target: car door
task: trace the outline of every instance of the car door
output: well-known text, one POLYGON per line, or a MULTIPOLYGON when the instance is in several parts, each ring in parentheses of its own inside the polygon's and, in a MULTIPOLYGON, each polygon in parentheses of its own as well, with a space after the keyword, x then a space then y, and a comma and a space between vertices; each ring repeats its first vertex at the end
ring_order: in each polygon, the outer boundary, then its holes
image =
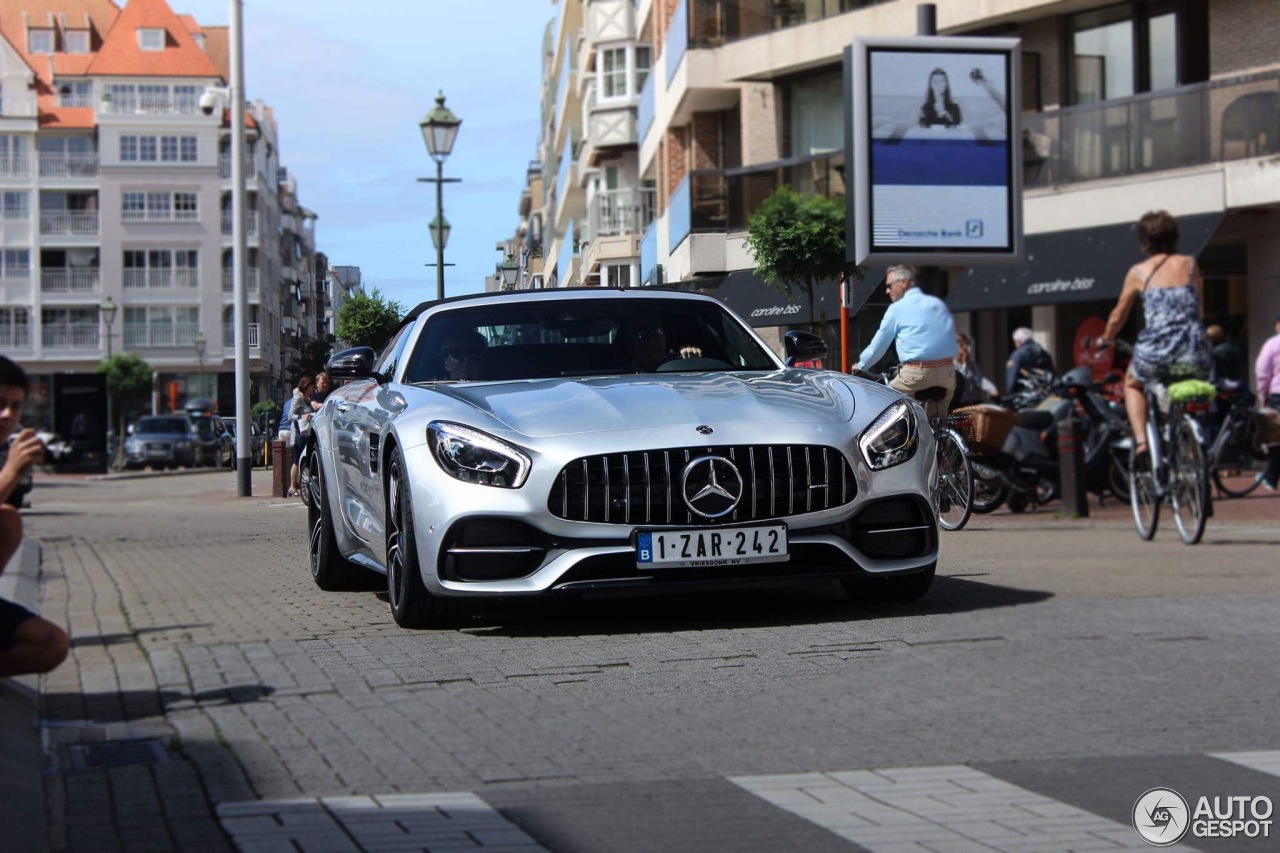
MULTIPOLYGON (((369 379, 350 383, 337 391, 332 419, 337 468, 339 473, 343 513, 351 529, 364 543, 370 555, 379 560, 383 558, 385 527, 380 458, 382 437, 387 424, 403 407, 403 398, 395 391, 392 383, 369 379)), ((374 367, 376 373, 383 378, 393 376, 412 329, 411 324, 402 328, 387 345, 374 367)))

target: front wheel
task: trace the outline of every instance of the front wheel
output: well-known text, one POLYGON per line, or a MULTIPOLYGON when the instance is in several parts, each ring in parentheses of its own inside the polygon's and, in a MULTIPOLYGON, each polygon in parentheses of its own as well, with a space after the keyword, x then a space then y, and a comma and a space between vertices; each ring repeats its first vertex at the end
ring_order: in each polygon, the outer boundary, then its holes
POLYGON ((1009 487, 1000 477, 997 471, 979 462, 972 465, 974 476, 973 502, 971 506, 972 512, 980 514, 988 514, 999 508, 1008 497, 1009 487))
POLYGON ((393 452, 386 485, 386 541, 388 597, 393 618, 400 627, 414 629, 443 626, 457 615, 457 602, 433 595, 426 588, 422 579, 420 559, 418 554, 413 513, 411 487, 402 453, 398 447, 393 452))
POLYGON ((309 530, 309 563, 313 579, 320 589, 328 591, 346 590, 356 587, 363 571, 342 556, 337 545, 335 531, 327 499, 324 493, 323 481, 318 454, 313 454, 308 463, 308 475, 304 493, 306 499, 309 530))
POLYGON ((973 470, 962 441, 952 430, 945 430, 938 434, 936 447, 937 465, 937 479, 933 495, 933 501, 940 526, 947 530, 959 530, 969 521, 974 495, 973 470))

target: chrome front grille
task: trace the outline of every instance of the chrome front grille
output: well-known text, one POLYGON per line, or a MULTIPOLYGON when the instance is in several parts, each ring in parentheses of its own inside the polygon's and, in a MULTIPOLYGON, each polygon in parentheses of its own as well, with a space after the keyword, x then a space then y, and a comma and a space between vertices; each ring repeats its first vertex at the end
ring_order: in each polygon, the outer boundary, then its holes
POLYGON ((560 472, 549 496, 548 507, 554 516, 571 521, 640 525, 710 525, 748 522, 824 510, 850 503, 857 493, 852 469, 840 451, 829 447, 804 445, 745 445, 654 450, 583 457, 570 462, 560 472), (714 520, 692 513, 681 496, 682 471, 689 461, 707 455, 724 457, 733 462, 741 475, 743 491, 740 501, 732 512, 714 520))

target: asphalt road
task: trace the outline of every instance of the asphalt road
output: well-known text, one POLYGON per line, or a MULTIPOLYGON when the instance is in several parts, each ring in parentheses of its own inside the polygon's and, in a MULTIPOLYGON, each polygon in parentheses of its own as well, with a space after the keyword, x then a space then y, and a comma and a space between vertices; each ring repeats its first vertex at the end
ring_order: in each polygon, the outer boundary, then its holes
MULTIPOLYGON (((29 534, 43 544, 43 613, 72 631, 74 657, 43 681, 41 703, 48 836, 54 850, 704 850, 851 850, 900 851, 1144 849, 1130 821, 1136 798, 1159 785, 1180 791, 1193 811, 1199 796, 1280 796, 1276 661, 1280 659, 1280 496, 1264 494, 1220 509, 1201 546, 1183 547, 1169 524, 1152 544, 1139 542, 1121 507, 1089 520, 997 514, 944 537, 938 582, 922 603, 890 607, 851 603, 834 587, 493 606, 457 630, 407 632, 395 627, 375 578, 368 590, 327 594, 313 587, 305 562, 305 510, 298 500, 236 497, 232 473, 211 473, 111 481, 41 478, 26 516, 29 534)), ((1185 838, 1185 846, 1205 850, 1275 850, 1271 838, 1185 838)), ((265 472, 255 473, 255 491, 270 491, 265 472)))

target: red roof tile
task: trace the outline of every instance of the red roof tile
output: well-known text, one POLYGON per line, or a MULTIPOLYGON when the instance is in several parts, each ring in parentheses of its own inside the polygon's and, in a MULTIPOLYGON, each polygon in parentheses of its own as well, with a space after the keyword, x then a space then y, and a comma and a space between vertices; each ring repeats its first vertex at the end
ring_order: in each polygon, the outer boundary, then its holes
POLYGON ((197 45, 187 27, 163 0, 130 0, 118 16, 87 72, 92 75, 195 77, 218 77, 219 73, 203 50, 197 45), (166 47, 158 51, 144 51, 139 46, 137 33, 138 29, 163 29, 166 33, 166 47))

